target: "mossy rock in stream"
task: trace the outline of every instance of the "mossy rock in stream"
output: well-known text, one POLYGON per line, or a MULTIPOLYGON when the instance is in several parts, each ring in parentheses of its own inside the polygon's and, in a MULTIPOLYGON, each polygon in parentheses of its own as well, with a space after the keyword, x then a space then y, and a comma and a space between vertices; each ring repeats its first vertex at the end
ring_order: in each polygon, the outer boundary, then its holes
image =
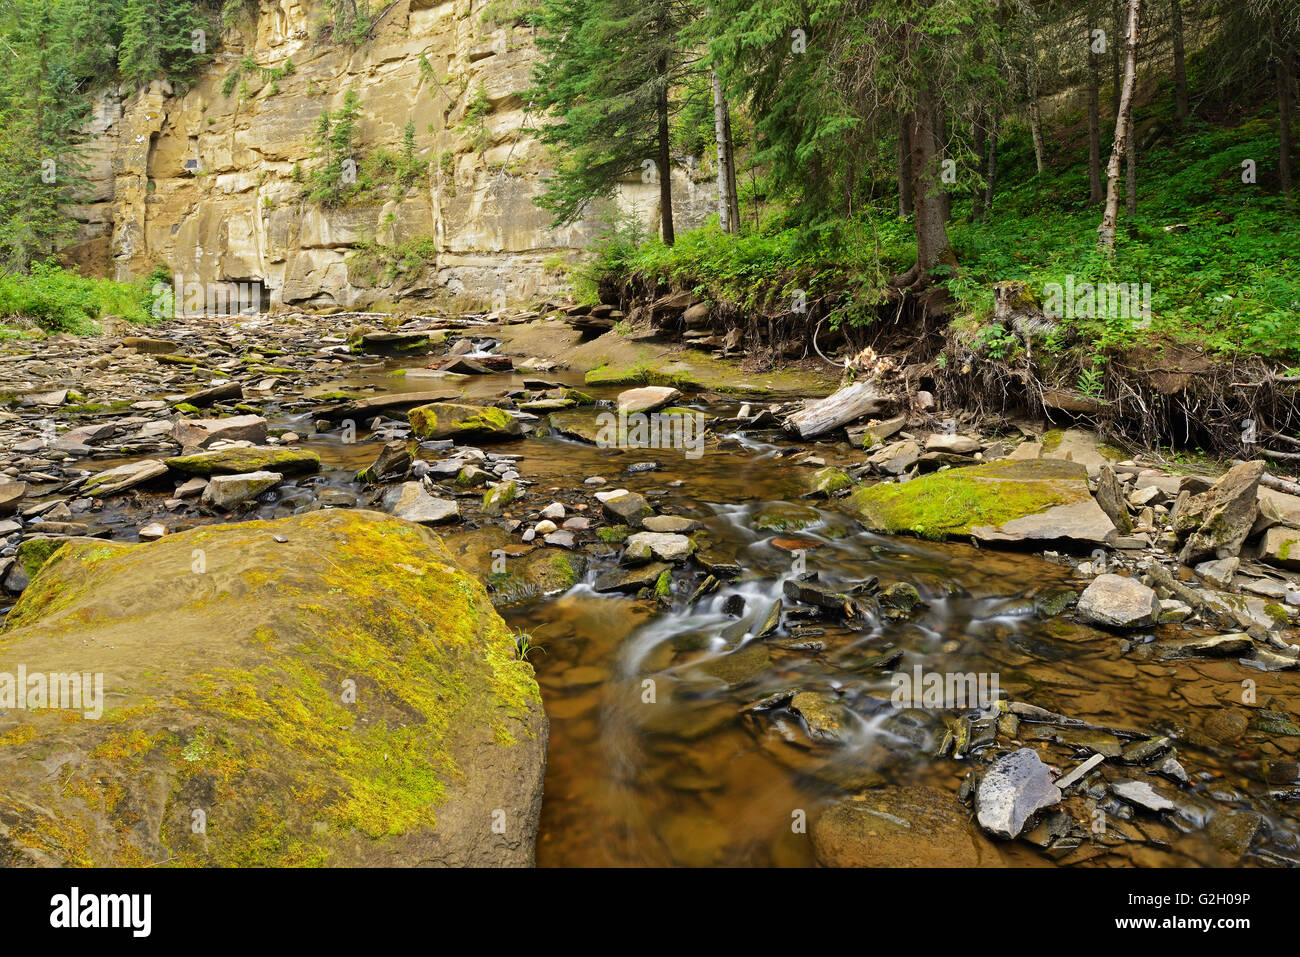
POLYGON ((436 535, 420 526, 371 511, 331 509, 274 521, 205 526, 141 545, 71 541, 51 555, 0 631, 0 654, 34 672, 103 674, 103 717, 92 721, 79 710, 6 708, 0 719, 0 861, 61 866, 526 865, 533 861, 548 729, 531 665, 518 659, 512 631, 495 613, 482 586, 458 566, 436 535), (506 834, 493 834, 494 810, 505 810, 506 834), (206 834, 192 832, 196 810, 206 819, 206 834))
POLYGON ((1005 542, 1061 540, 1101 544, 1116 532, 1113 525, 1092 498, 1084 466, 1063 460, 1039 459, 1035 460, 1008 460, 933 473, 904 483, 881 483, 852 492, 843 502, 869 530, 894 534, 906 533, 935 540, 967 535, 992 543, 1005 542))
POLYGON ((420 439, 446 439, 471 438, 477 440, 499 440, 520 437, 523 431, 520 421, 501 408, 446 402, 436 402, 416 407, 408 412, 408 418, 414 432, 420 439))
POLYGON ((191 475, 202 476, 268 471, 291 474, 319 471, 322 461, 317 453, 304 449, 265 447, 228 447, 194 454, 174 457, 164 460, 164 464, 170 469, 191 475))

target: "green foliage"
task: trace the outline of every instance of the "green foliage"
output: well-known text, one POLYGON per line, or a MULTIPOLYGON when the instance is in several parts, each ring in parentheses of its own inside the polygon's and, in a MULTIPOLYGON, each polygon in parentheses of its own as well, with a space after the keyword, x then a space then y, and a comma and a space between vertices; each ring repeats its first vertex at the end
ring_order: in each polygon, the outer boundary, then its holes
POLYGON ((368 39, 375 17, 368 0, 328 0, 328 17, 319 23, 317 33, 319 37, 337 42, 358 45, 368 39))
POLYGON ((466 107, 463 119, 458 127, 458 131, 469 135, 472 149, 477 153, 483 153, 490 144, 490 134, 486 125, 485 119, 492 109, 491 102, 481 88, 476 90, 466 107))
POLYGON ((364 190, 368 184, 361 181, 357 159, 357 122, 360 111, 360 98, 354 87, 345 92, 343 104, 335 114, 323 109, 311 141, 315 151, 313 155, 324 160, 323 164, 312 171, 309 177, 309 200, 328 207, 339 207, 364 190))
POLYGON ((192 0, 124 0, 121 7, 122 36, 118 56, 120 74, 129 81, 142 83, 159 76, 166 76, 178 81, 186 81, 192 78, 198 67, 210 57, 208 37, 214 46, 217 34, 211 11, 192 0))
POLYGON ((556 226, 582 219, 594 199, 612 197, 620 178, 641 173, 648 159, 661 166, 658 131, 660 99, 666 94, 673 109, 678 90, 676 83, 686 68, 686 46, 679 34, 682 21, 694 11, 669 0, 648 0, 634 5, 618 0, 543 0, 535 18, 540 29, 536 42, 542 56, 533 73, 534 84, 526 95, 539 111, 549 112, 554 121, 541 125, 538 136, 553 149, 555 170, 537 204, 551 213, 556 226))
POLYGON ((152 322, 152 284, 147 281, 126 283, 106 279, 88 278, 50 263, 37 262, 32 264, 29 275, 13 274, 0 276, 0 317, 10 320, 21 319, 33 322, 46 331, 84 333, 93 331, 95 320, 110 315, 141 324, 152 322))

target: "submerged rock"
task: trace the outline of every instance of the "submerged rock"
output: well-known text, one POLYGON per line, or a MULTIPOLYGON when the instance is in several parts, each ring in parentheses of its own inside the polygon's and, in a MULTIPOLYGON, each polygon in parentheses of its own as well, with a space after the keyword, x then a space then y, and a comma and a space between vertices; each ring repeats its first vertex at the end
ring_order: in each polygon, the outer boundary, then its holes
POLYGON ((5 648, 35 671, 102 674, 112 719, 69 722, 65 709, 9 710, 0 717, 0 768, 7 798, 0 856, 11 862, 53 866, 401 865, 419 862, 491 866, 532 864, 548 728, 531 666, 518 658, 511 629, 495 614, 481 585, 458 568, 435 534, 376 512, 328 510, 277 521, 205 526, 136 546, 81 542, 63 545, 34 580, 5 623, 5 648), (202 809, 221 837, 191 830, 193 811, 202 809), (63 770, 53 776, 42 756, 56 751, 63 770), (496 810, 505 811, 506 834, 492 828, 496 810))
POLYGON ((970 867, 982 864, 977 837, 963 822, 965 816, 951 793, 932 788, 907 786, 872 789, 860 800, 845 801, 830 808, 813 823, 810 834, 818 861, 825 867, 857 868, 866 867, 970 867))

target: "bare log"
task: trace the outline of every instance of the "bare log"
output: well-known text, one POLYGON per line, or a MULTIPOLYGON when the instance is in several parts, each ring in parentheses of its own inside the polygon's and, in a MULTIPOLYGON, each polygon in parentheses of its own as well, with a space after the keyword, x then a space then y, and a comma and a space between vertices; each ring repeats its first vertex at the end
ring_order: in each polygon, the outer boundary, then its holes
POLYGON ((825 398, 807 403, 800 411, 790 416, 784 424, 784 428, 802 438, 810 438, 836 429, 864 416, 878 412, 889 404, 889 398, 880 392, 874 383, 868 380, 863 380, 844 387, 825 398))

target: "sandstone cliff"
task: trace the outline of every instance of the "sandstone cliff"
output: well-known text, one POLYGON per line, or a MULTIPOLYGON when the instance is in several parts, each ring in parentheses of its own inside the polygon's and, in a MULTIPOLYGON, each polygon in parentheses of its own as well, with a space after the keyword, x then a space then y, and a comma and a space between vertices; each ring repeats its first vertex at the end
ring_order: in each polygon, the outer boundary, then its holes
MULTIPOLYGON (((514 16, 507 0, 400 0, 379 8, 369 38, 357 44, 320 39, 328 4, 322 0, 262 0, 223 32, 214 57, 187 90, 157 80, 146 87, 105 91, 98 97, 91 153, 92 194, 73 214, 83 223, 80 241, 68 256, 86 271, 123 278, 144 276, 160 263, 185 282, 244 282, 263 292, 265 305, 361 308, 426 299, 444 306, 514 306, 550 294, 564 283, 555 263, 574 256, 600 228, 599 212, 568 228, 550 230, 547 213, 533 205, 546 172, 545 150, 530 134, 540 121, 521 97, 536 53, 530 27, 514 16), (361 94, 360 152, 399 149, 408 119, 414 123, 418 153, 428 173, 410 189, 382 188, 341 208, 327 209, 303 199, 302 177, 314 164, 311 136, 322 110, 337 110, 353 87, 361 94), (419 240, 419 255, 406 255, 399 275, 390 267, 419 240)), ((714 208, 716 185, 687 174, 684 168, 673 170, 678 228, 697 224, 714 208)), ((632 179, 620 187, 618 204, 658 228, 657 187, 632 179)))

